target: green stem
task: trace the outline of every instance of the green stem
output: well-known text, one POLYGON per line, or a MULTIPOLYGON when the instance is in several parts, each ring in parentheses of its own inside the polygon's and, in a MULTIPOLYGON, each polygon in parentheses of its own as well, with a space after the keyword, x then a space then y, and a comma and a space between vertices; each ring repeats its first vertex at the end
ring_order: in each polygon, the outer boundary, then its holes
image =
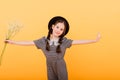
POLYGON ((0 57, 0 66, 1 66, 3 54, 4 54, 7 44, 8 43, 5 43, 1 54, 0 57))

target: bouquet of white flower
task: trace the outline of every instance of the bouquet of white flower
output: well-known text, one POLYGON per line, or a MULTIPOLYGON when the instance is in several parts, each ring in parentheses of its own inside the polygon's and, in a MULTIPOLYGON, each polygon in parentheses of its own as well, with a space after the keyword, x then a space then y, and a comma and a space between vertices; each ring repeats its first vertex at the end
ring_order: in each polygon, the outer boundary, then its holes
MULTIPOLYGON (((22 25, 15 23, 13 24, 9 24, 8 29, 8 31, 6 35, 6 40, 12 39, 20 30, 22 27, 22 25)), ((3 56, 7 45, 7 43, 5 43, 0 56, 0 67, 1 65, 3 56)))

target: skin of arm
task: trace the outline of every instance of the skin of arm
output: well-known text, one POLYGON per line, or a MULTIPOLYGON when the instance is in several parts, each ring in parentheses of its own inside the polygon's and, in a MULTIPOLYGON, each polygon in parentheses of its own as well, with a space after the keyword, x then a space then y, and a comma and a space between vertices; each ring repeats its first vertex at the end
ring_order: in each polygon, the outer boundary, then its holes
POLYGON ((86 44, 95 43, 99 41, 101 37, 100 33, 99 32, 95 40, 73 40, 72 44, 75 45, 82 44, 86 44))
POLYGON ((17 45, 26 46, 30 46, 35 45, 33 41, 17 41, 9 40, 5 40, 5 44, 6 43, 17 45))
MULTIPOLYGON (((100 33, 99 32, 95 40, 73 40, 72 45, 84 44, 95 43, 99 41, 101 37, 100 33)), ((9 40, 5 40, 5 43, 14 44, 15 45, 28 46, 34 46, 35 45, 33 41, 17 41, 9 40)))

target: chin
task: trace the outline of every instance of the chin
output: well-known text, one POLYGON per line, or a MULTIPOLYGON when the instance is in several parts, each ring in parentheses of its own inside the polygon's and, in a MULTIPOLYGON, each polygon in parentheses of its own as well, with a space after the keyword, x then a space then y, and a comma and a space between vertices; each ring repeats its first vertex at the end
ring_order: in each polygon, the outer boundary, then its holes
POLYGON ((62 35, 57 34, 54 36, 58 37, 62 35))

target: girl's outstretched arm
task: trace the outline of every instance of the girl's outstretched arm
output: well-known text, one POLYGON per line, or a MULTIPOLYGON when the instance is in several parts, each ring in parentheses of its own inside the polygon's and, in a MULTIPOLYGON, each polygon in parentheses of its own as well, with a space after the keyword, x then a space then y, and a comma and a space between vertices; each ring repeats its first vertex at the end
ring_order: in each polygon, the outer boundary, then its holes
POLYGON ((5 44, 6 43, 17 45, 28 46, 30 46, 35 45, 33 41, 17 41, 9 40, 5 40, 5 44))
POLYGON ((99 41, 101 37, 101 36, 99 32, 95 40, 73 40, 72 44, 85 44, 94 43, 99 41))

